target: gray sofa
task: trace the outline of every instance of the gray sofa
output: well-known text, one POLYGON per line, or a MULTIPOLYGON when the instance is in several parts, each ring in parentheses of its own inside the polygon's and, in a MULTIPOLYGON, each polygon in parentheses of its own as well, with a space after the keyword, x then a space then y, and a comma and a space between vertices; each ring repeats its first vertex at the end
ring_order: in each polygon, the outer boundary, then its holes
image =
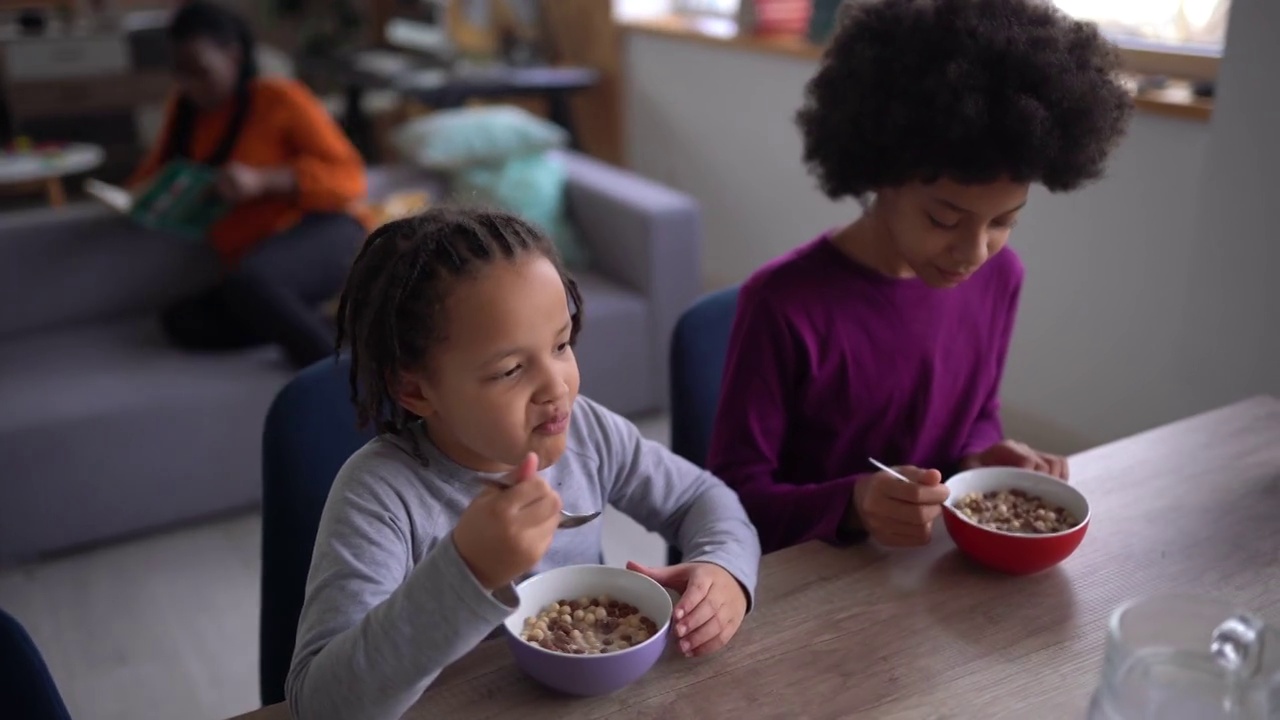
MULTIPOLYGON (((74 205, 66 208, 23 211, 0 217, 0 563, 115 539, 256 504, 260 493, 260 436, 265 412, 274 395, 293 373, 274 348, 224 354, 187 354, 168 347, 158 333, 154 314, 168 300, 212 281, 216 265, 205 247, 141 230, 96 205, 74 205)), ((700 292, 700 220, 697 205, 688 197, 631 174, 578 155, 568 154, 570 212, 593 257, 593 269, 579 276, 587 308, 579 349, 583 392, 623 414, 640 414, 665 407, 668 339, 678 315, 700 292)), ((397 189, 434 185, 430 179, 409 168, 379 168, 370 173, 370 196, 377 198, 397 189)))

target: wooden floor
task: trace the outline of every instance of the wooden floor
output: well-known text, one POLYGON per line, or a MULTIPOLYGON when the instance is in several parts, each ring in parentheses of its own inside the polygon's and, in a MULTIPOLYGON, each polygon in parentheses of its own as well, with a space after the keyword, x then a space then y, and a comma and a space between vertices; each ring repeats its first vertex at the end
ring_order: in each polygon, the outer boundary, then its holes
MULTIPOLYGON (((0 572, 0 604, 25 625, 41 650, 75 720, 140 720, 144 718, 182 718, 186 720, 219 720, 259 707, 256 674, 261 518, 254 513, 0 572)), ((661 540, 611 508, 605 515, 605 556, 611 565, 631 560, 658 565, 665 563, 665 548, 661 540)), ((666 418, 655 418, 638 423, 648 437, 666 442, 669 434, 666 418)))

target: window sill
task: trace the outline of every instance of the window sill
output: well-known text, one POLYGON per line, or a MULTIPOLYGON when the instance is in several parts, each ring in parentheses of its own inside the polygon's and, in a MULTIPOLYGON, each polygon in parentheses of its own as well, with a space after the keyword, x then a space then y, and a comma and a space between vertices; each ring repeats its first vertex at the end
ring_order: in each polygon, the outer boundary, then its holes
MULTIPOLYGON (((822 48, 802 38, 738 35, 736 22, 722 18, 662 16, 651 18, 625 20, 620 23, 624 30, 687 40, 746 51, 778 55, 816 61, 821 58, 822 48)), ((1206 122, 1211 118, 1213 107, 1212 99, 1194 97, 1187 82, 1172 82, 1165 89, 1136 93, 1136 81, 1129 84, 1134 92, 1136 109, 1143 112, 1194 121, 1206 122)), ((1149 59, 1150 53, 1133 53, 1122 50, 1127 66, 1140 71, 1146 66, 1141 62, 1149 59)), ((1197 67, 1196 76, 1203 75, 1197 67)))

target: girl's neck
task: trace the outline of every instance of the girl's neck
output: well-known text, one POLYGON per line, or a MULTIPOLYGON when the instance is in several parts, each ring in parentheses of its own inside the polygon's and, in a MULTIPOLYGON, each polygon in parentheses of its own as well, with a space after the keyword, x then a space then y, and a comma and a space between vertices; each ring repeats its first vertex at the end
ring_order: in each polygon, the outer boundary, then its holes
POLYGON ((832 236, 830 240, 831 244, 842 253, 857 263, 887 277, 902 279, 915 277, 915 273, 897 251, 891 232, 885 224, 877 219, 873 209, 867 209, 861 217, 832 236))

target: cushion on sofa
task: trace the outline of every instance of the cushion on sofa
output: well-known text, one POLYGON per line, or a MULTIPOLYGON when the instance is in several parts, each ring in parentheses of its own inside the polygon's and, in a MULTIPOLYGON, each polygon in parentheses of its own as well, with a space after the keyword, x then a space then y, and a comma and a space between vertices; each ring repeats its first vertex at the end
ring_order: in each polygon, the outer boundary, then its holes
POLYGON ((567 145, 567 134, 561 127, 514 106, 496 105, 443 110, 432 112, 404 123, 393 132, 393 144, 404 159, 425 169, 448 172, 477 164, 493 164, 503 162, 510 158, 540 153, 567 145))

